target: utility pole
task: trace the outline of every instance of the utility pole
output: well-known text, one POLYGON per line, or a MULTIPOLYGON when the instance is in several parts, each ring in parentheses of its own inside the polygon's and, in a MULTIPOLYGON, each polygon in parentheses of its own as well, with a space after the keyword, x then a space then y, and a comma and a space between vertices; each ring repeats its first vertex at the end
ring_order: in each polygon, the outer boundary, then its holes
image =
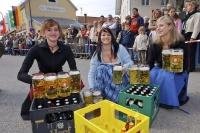
POLYGON ((31 7, 30 0, 28 0, 29 4, 29 11, 30 19, 30 23, 31 29, 33 27, 33 23, 32 16, 31 7))

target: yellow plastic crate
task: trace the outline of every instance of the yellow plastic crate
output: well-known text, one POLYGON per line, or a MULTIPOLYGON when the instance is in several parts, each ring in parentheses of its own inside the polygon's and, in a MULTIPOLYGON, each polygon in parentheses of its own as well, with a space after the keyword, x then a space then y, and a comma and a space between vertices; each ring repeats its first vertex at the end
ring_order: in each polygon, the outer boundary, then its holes
POLYGON ((103 101, 97 103, 78 110, 74 111, 75 128, 76 133, 121 133, 121 129, 125 126, 125 122, 119 119, 119 114, 123 113, 129 117, 135 118, 135 122, 136 122, 135 126, 128 130, 126 133, 149 133, 149 117, 119 105, 107 100, 103 100, 103 101))

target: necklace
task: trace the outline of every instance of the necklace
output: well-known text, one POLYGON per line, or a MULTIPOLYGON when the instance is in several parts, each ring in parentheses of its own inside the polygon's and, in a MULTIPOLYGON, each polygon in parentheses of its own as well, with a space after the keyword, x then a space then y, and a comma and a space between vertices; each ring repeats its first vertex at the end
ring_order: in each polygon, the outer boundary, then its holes
POLYGON ((50 50, 54 53, 58 48, 57 44, 56 46, 52 47, 53 46, 49 46, 50 50))

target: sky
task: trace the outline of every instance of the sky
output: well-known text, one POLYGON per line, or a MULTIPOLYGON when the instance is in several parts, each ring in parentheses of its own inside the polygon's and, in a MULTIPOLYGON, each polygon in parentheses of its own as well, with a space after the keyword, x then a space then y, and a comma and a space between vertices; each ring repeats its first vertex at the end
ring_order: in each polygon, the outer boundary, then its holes
MULTIPOLYGON (((77 11, 77 15, 82 15, 86 13, 89 16, 96 16, 98 17, 102 15, 107 16, 109 14, 115 15, 115 0, 71 0, 72 3, 76 6, 78 10, 77 11)), ((20 4, 20 3, 25 0, 1 0, 0 5, 1 3, 0 10, 5 16, 7 10, 11 10, 11 6, 15 6, 20 4)))

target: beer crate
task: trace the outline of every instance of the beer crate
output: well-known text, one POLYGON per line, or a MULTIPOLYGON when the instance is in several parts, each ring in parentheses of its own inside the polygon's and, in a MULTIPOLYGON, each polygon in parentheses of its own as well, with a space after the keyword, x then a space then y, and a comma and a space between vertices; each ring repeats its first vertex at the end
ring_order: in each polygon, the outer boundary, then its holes
MULTIPOLYGON (((150 85, 137 84, 133 85, 130 85, 123 89, 119 92, 119 96, 118 103, 123 106, 137 111, 141 113, 150 117, 150 125, 151 125, 159 110, 159 88, 156 86, 150 85), (144 86, 148 86, 149 90, 148 94, 143 93, 139 95, 137 91, 130 92, 130 88, 133 88, 134 86, 137 88, 144 86), (149 95, 150 94, 152 95, 149 95)), ((123 119, 123 115, 121 115, 122 120, 123 119)), ((140 92, 143 92, 143 89, 141 89, 142 91, 140 92)))
POLYGON ((55 133, 60 132, 73 133, 75 132, 74 125, 74 116, 73 112, 78 109, 82 108, 84 105, 83 101, 79 93, 72 93, 71 95, 65 98, 59 99, 50 100, 44 99, 34 99, 31 105, 30 114, 31 121, 32 125, 32 129, 33 133, 55 133), (76 101, 76 102, 73 101, 77 100, 76 101))
POLYGON ((134 122, 134 126, 127 131, 126 133, 149 133, 149 117, 146 116, 137 112, 131 110, 122 106, 107 100, 103 100, 95 104, 90 105, 84 108, 74 111, 75 129, 76 133, 121 133, 121 130, 125 127, 126 123, 119 118, 119 113, 121 113, 127 116, 127 118, 131 118, 134 122))

